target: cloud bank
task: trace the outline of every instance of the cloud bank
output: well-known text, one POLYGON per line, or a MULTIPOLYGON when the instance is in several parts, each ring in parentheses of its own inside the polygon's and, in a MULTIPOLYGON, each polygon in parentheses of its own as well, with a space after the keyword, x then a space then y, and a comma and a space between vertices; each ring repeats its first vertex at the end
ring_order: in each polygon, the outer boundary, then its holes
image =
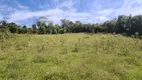
POLYGON ((118 16, 119 15, 123 15, 121 14, 128 15, 130 14, 135 15, 142 14, 142 0, 119 0, 122 2, 121 4, 117 6, 106 6, 111 3, 108 2, 113 2, 110 4, 115 4, 117 5, 118 3, 119 2, 115 3, 115 1, 113 0, 101 0, 103 1, 97 0, 54 0, 50 1, 44 0, 35 0, 35 2, 32 2, 32 0, 30 0, 31 4, 27 5, 23 5, 22 2, 18 2, 18 0, 14 0, 13 4, 17 6, 10 5, 8 4, 12 1, 8 0, 3 0, 3 4, 1 4, 0 9, 0 19, 5 19, 9 21, 10 22, 16 22, 20 24, 23 23, 29 24, 33 22, 35 22, 36 18, 43 16, 47 17, 47 18, 55 23, 60 23, 60 19, 68 19, 74 22, 75 21, 79 20, 84 23, 96 23, 101 22, 112 19, 118 16), (33 5, 37 5, 35 9, 32 9, 36 6, 30 7, 33 5), (91 2, 93 3, 90 3, 91 2))

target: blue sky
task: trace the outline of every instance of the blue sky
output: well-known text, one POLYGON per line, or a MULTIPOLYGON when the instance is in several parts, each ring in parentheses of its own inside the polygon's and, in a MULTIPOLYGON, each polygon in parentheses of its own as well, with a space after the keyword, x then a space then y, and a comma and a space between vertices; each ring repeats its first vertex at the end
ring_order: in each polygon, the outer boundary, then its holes
POLYGON ((60 19, 68 19, 74 22, 75 21, 79 20, 83 23, 96 23, 101 22, 115 18, 119 15, 124 14, 124 15, 128 15, 130 14, 135 15, 142 14, 142 0, 0 0, 0 20, 4 19, 10 22, 15 22, 18 24, 22 25, 24 24, 29 25, 35 23, 37 19, 41 16, 43 16, 47 17, 48 20, 53 21, 56 25, 56 23, 60 23, 60 19))

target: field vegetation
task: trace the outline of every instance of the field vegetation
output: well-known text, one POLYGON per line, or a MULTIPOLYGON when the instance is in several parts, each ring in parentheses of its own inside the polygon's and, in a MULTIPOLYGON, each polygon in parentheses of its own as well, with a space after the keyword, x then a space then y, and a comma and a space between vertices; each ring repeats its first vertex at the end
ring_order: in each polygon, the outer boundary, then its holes
POLYGON ((142 40, 137 38, 125 37, 121 35, 103 34, 89 34, 79 33, 66 34, 44 35, 21 34, 14 34, 4 33, 6 34, 1 34, 0 38, 0 80, 142 80, 142 40), (5 35, 7 36, 2 36, 5 35))

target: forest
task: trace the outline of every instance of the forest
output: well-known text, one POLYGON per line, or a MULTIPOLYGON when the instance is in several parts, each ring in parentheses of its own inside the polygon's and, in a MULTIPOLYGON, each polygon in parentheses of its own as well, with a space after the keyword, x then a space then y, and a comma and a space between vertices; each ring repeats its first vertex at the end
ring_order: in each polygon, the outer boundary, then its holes
POLYGON ((0 32, 10 31, 11 33, 24 34, 55 34, 72 33, 109 33, 118 34, 122 34, 126 36, 131 36, 136 35, 138 36, 142 35, 142 15, 138 15, 134 16, 130 15, 129 16, 125 15, 121 15, 117 18, 103 22, 104 23, 98 23, 90 24, 92 23, 84 24, 79 21, 73 22, 66 19, 61 19, 61 25, 57 24, 53 24, 53 22, 48 20, 44 17, 40 17, 37 21, 35 25, 34 23, 31 27, 17 25, 17 24, 13 22, 9 23, 8 22, 4 20, 0 21, 0 32))

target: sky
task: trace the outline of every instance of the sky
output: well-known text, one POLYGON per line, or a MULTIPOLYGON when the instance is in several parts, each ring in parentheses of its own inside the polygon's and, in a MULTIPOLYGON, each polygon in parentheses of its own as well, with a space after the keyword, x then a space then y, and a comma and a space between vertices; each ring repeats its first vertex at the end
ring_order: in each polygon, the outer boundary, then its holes
POLYGON ((36 22, 39 17, 43 16, 47 18, 49 20, 54 22, 54 24, 59 24, 61 19, 67 19, 74 22, 78 20, 82 22, 83 23, 96 23, 103 22, 107 20, 113 19, 118 17, 118 15, 128 15, 132 14, 133 15, 137 15, 142 14, 142 0, 0 0, 0 20, 6 20, 9 22, 14 22, 20 25, 30 25, 36 22))

